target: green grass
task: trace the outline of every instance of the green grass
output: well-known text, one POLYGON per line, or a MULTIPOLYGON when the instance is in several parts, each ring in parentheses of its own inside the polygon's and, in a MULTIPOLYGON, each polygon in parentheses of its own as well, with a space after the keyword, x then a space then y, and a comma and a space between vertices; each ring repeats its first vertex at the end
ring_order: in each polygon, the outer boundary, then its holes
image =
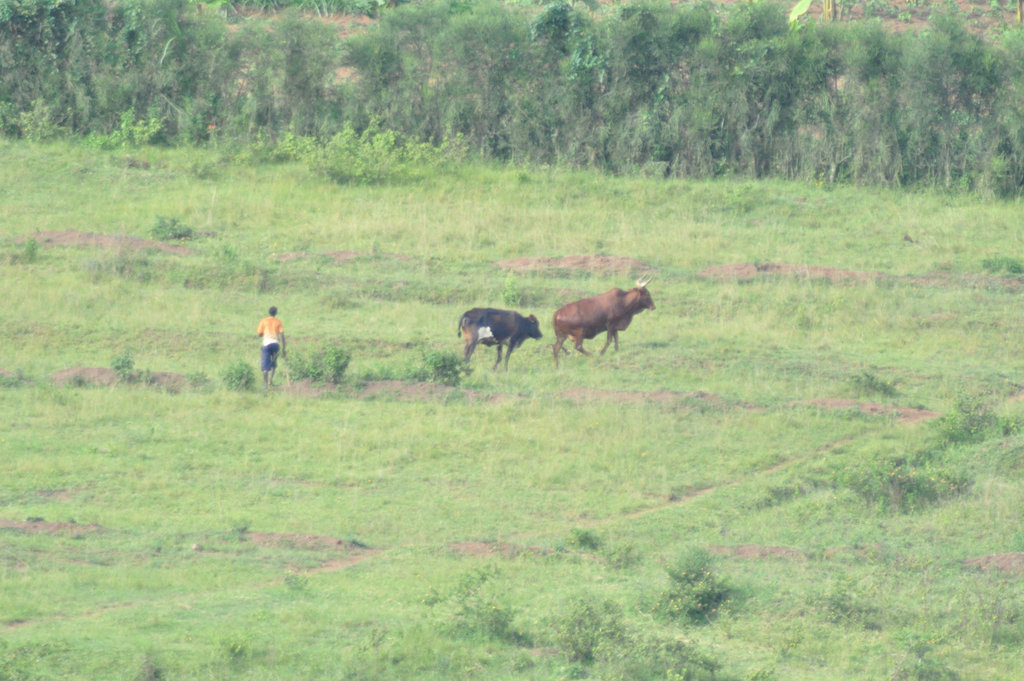
POLYGON ((0 141, 0 290, 6 318, 0 394, 0 679, 308 678, 481 679, 1015 679, 1023 676, 1024 610, 1018 574, 972 569, 965 559, 1024 550, 1022 465, 1019 281, 993 264, 1020 260, 1019 206, 971 198, 779 183, 655 181, 538 169, 469 168, 408 185, 334 186, 293 165, 246 166, 200 150, 136 149, 149 168, 128 167, 123 156, 58 143, 45 146, 0 141), (479 348, 469 376, 455 389, 416 387, 427 350, 460 353, 457 316, 474 305, 502 306, 509 280, 496 261, 581 254, 632 256, 657 271, 651 289, 656 305, 620 334, 620 351, 589 360, 574 353, 552 367, 550 314, 565 301, 632 283, 640 274, 545 270, 514 275, 522 313, 537 313, 545 337, 515 351, 508 372, 490 372, 494 349, 479 348), (278 306, 293 353, 338 341, 353 357, 337 392, 231 392, 220 378, 233 361, 258 361, 255 325, 271 304, 278 306), (695 551, 709 551, 712 574, 728 595, 703 621, 676 617, 665 609, 669 565, 695 551), (194 230, 190 255, 25 242, 42 231, 65 230, 150 238, 162 216, 194 230), (177 392, 137 383, 107 387, 53 384, 51 373, 73 367, 110 367, 129 350, 139 371, 181 373, 194 380, 177 392), (771 262, 877 272, 878 279, 833 282, 779 274, 727 281, 700 275, 707 266, 771 262), (907 423, 892 413, 864 413, 858 403, 930 410, 941 418, 907 423), (407 382, 406 394, 369 394, 365 385, 382 377, 407 382), (782 547, 781 555, 733 556, 743 546, 782 547), (592 633, 598 644, 588 660, 572 656, 592 633), (323 255, 344 249, 363 254, 338 263, 323 255), (314 255, 283 262, 270 255, 300 251, 314 255), (810 402, 848 399, 840 409, 810 402))

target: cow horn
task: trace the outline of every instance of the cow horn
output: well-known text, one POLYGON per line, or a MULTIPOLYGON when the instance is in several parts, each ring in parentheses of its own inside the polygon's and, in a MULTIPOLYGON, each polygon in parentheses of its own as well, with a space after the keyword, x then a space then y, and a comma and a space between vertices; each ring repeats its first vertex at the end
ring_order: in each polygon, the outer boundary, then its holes
POLYGON ((641 278, 637 280, 636 285, 637 288, 645 288, 653 279, 654 274, 644 274, 641 278))

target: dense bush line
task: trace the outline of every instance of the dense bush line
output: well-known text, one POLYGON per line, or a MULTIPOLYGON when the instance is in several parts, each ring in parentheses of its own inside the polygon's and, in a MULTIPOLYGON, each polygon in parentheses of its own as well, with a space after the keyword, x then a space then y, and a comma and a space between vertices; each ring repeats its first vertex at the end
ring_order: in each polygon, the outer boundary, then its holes
POLYGON ((359 135, 369 127, 437 145, 458 137, 467 148, 489 158, 676 176, 733 174, 981 190, 1003 196, 1019 195, 1024 183, 1024 32, 1009 31, 988 42, 970 33, 956 15, 935 15, 927 32, 895 34, 875 22, 789 25, 782 6, 772 3, 670 5, 639 2, 596 11, 558 0, 529 10, 483 0, 471 3, 438 1, 386 10, 371 29, 344 40, 330 27, 292 12, 270 19, 230 23, 220 12, 181 0, 135 0, 110 4, 97 0, 0 0, 0 128, 4 134, 41 138, 70 131, 106 145, 234 141, 272 145, 285 134, 326 142, 339 133, 359 135))

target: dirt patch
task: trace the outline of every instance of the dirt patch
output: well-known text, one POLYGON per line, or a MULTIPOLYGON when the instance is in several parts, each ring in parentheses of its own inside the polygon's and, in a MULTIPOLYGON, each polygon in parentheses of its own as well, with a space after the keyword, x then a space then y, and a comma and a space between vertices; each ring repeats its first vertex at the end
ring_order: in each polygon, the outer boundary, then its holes
POLYGON ((1019 575, 1024 575, 1024 553, 1018 552, 1014 553, 996 554, 972 558, 964 560, 965 565, 985 571, 1004 572, 1019 575))
POLYGON ((321 572, 339 570, 354 565, 379 553, 380 549, 374 549, 358 543, 328 536, 294 533, 280 533, 246 532, 245 538, 255 544, 263 547, 286 548, 343 554, 321 561, 319 566, 305 572, 321 572))
MULTIPOLYGON (((52 373, 50 377, 57 385, 85 386, 89 385, 110 386, 116 385, 119 381, 117 374, 111 368, 97 367, 74 367, 52 373)), ((155 386, 171 392, 178 392, 185 388, 189 382, 186 376, 178 373, 168 372, 150 372, 135 372, 127 382, 136 384, 155 386)))
POLYGON ((83 534, 99 531, 99 526, 91 524, 87 525, 82 525, 72 522, 50 522, 40 519, 30 519, 23 521, 8 520, 0 519, 0 528, 7 528, 19 530, 27 534, 51 534, 70 533, 74 536, 79 536, 83 534))
POLYGON ((93 385, 110 386, 115 385, 118 381, 117 375, 112 369, 99 367, 78 367, 66 369, 53 373, 50 378, 58 385, 93 385))
POLYGON ((625 257, 597 255, 573 255, 556 258, 532 258, 524 257, 498 262, 494 265, 507 271, 520 272, 528 272, 558 269, 583 271, 607 274, 640 274, 656 271, 653 267, 636 259, 625 257))
POLYGON ((698 276, 709 279, 750 281, 759 276, 799 276, 810 279, 824 279, 833 283, 874 281, 889 277, 882 273, 841 269, 828 267, 777 263, 759 263, 757 264, 733 264, 711 267, 699 272, 698 276))
POLYGON ((118 250, 125 248, 132 250, 154 250, 179 255, 190 255, 196 253, 193 249, 177 244, 172 244, 125 235, 119 236, 80 232, 75 230, 39 232, 21 236, 20 241, 35 239, 39 244, 47 246, 69 246, 101 248, 111 250, 118 250))
POLYGON ((903 407, 867 402, 859 402, 854 400, 833 398, 823 398, 791 403, 797 405, 807 405, 829 410, 852 409, 857 408, 863 413, 871 415, 886 415, 895 414, 900 422, 909 423, 934 419, 940 415, 936 412, 919 408, 903 407))
POLYGON ((777 546, 747 545, 739 546, 709 546, 708 551, 713 554, 744 559, 777 558, 802 561, 807 559, 806 555, 801 551, 789 547, 777 546))

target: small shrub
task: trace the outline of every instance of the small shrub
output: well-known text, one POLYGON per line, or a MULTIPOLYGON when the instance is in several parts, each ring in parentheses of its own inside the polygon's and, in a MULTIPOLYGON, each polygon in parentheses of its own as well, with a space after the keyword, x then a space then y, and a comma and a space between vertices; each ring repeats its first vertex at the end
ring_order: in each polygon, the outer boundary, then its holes
POLYGON ((162 216, 158 216, 156 223, 151 231, 153 238, 164 241, 180 241, 194 238, 194 230, 190 227, 180 222, 175 218, 162 216))
POLYGON ((22 256, 26 263, 34 263, 38 259, 39 249, 39 243, 33 238, 29 238, 24 242, 22 256))
POLYGON ((511 307, 516 307, 520 305, 522 301, 522 296, 519 289, 517 277, 514 273, 510 272, 506 275, 503 284, 502 298, 506 306, 511 307))
POLYGON ((476 636, 518 644, 526 642, 526 635, 514 627, 515 611, 502 601, 489 586, 500 573, 496 567, 489 566, 470 571, 464 575, 450 595, 443 596, 435 592, 430 594, 424 602, 441 610, 444 624, 454 633, 465 636, 476 636))
POLYGON ((713 573, 710 555, 702 549, 692 548, 683 553, 665 569, 671 583, 659 599, 659 612, 671 619, 684 619, 694 623, 705 623, 716 613, 729 597, 729 588, 713 573))
POLYGON ((981 395, 963 392, 957 397, 953 410, 947 413, 937 422, 940 435, 944 441, 951 444, 971 443, 983 441, 990 433, 994 432, 997 424, 997 418, 985 402, 981 395))
POLYGON ((597 534, 590 530, 578 528, 573 528, 570 533, 567 543, 571 548, 589 551, 596 551, 601 547, 602 543, 601 539, 597 534))
POLYGON ((423 367, 425 375, 432 381, 451 386, 458 386, 464 378, 471 373, 471 369, 460 355, 452 351, 429 350, 423 353, 423 367))
POLYGON ((854 385, 860 392, 868 394, 880 394, 889 397, 899 394, 894 383, 881 378, 868 371, 866 371, 853 378, 854 385))
POLYGON ((601 601, 585 596, 577 598, 570 602, 567 613, 555 626, 555 635, 557 643, 570 662, 592 663, 604 649, 621 646, 626 637, 625 627, 622 621, 622 611, 616 603, 607 600, 601 601))
POLYGON ((125 349, 122 353, 113 359, 111 367, 115 373, 119 381, 126 383, 134 382, 136 377, 134 373, 134 355, 132 349, 125 349))
POLYGON ((1024 262, 1018 259, 1009 257, 996 257, 992 258, 983 259, 982 266, 986 271, 994 274, 998 274, 1004 272, 1014 275, 1019 275, 1024 274, 1024 262))
POLYGON ((241 392, 254 390, 256 383, 256 375, 255 371, 251 365, 243 360, 239 359, 229 365, 225 370, 222 376, 224 383, 228 389, 241 392))
POLYGON ((318 382, 337 384, 341 383, 351 360, 351 354, 338 343, 334 343, 313 350, 310 354, 298 353, 293 352, 289 354, 289 371, 296 380, 308 379, 318 382))
POLYGON ((843 477, 840 484, 851 488, 870 504, 901 513, 908 513, 959 495, 969 488, 971 482, 964 475, 932 462, 927 454, 919 454, 912 457, 885 457, 864 463, 857 468, 850 471, 843 477))

